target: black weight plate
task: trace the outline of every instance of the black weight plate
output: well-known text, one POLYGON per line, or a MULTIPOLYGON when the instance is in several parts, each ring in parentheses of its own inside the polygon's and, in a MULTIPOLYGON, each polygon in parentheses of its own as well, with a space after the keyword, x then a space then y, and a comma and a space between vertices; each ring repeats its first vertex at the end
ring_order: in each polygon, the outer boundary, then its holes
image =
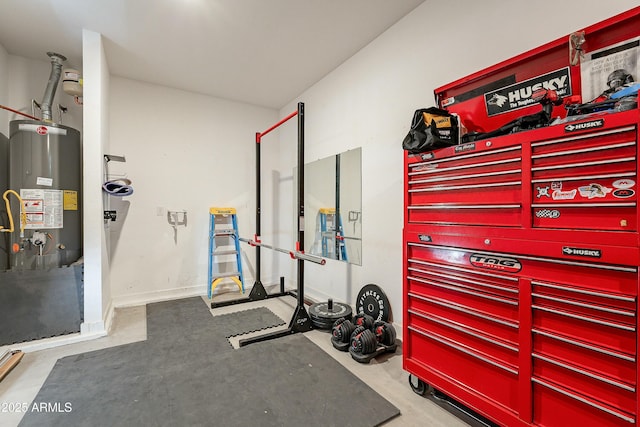
POLYGON ((391 307, 388 299, 380 287, 374 284, 368 284, 359 291, 356 301, 356 312, 370 315, 376 321, 383 321, 387 322, 389 320, 391 307))
POLYGON ((352 310, 349 305, 341 303, 333 302, 331 311, 329 308, 329 302, 313 303, 309 308, 309 316, 314 324, 322 325, 326 325, 326 328, 331 329, 335 320, 342 318, 351 319, 352 314, 352 310))

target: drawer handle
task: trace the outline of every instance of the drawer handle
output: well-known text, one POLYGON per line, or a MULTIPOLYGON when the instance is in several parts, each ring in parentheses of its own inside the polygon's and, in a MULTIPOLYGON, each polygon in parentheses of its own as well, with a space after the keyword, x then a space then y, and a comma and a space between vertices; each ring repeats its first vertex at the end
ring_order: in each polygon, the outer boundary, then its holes
POLYGON ((637 206, 635 202, 610 202, 606 203, 532 203, 531 206, 537 208, 539 207, 544 208, 563 208, 572 207, 576 208, 591 207, 595 207, 599 208, 606 207, 633 207, 637 206))
POLYGON ((548 388, 561 394, 574 399, 590 406, 617 417, 621 419, 630 423, 635 423, 635 419, 626 415, 590 401, 578 395, 569 392, 559 388, 539 379, 534 377, 532 380, 533 382, 548 388))
POLYGON ((612 327, 618 329, 629 331, 635 331, 635 327, 623 325, 602 320, 579 315, 559 310, 556 310, 536 305, 531 305, 532 308, 547 312, 581 320, 606 326, 612 327))
POLYGON ((593 379, 598 380, 617 387, 631 392, 635 392, 635 387, 630 386, 626 384, 612 380, 603 376, 597 375, 589 372, 564 363, 555 360, 533 352, 532 357, 545 361, 549 363, 583 375, 593 379))
POLYGON ((471 295, 490 300, 517 307, 518 303, 515 301, 488 295, 482 293, 467 289, 467 287, 461 284, 459 285, 452 285, 441 283, 431 281, 411 276, 407 276, 407 279, 416 281, 422 283, 441 288, 447 289, 466 294, 471 295))
POLYGON ((430 333, 423 331, 411 326, 407 328, 419 334, 441 343, 448 346, 477 359, 506 371, 512 374, 517 375, 518 371, 512 368, 499 363, 492 360, 486 357, 480 355, 472 351, 467 349, 464 345, 453 340, 443 338, 438 335, 430 333))
POLYGON ((451 171, 491 166, 510 163, 519 162, 521 161, 521 157, 515 157, 513 158, 485 162, 473 163, 469 163, 461 165, 441 168, 435 168, 424 170, 412 172, 408 174, 409 176, 423 174, 442 173, 451 171))
POLYGON ((613 314, 618 314, 624 316, 631 317, 635 317, 635 312, 628 311, 609 308, 591 304, 568 300, 566 299, 549 296, 536 293, 530 294, 534 297, 551 301, 559 302, 574 306, 600 311, 613 314))
POLYGON ((451 204, 434 204, 432 205, 414 205, 408 206, 408 210, 439 210, 462 209, 512 209, 519 208, 522 206, 519 204, 485 205, 473 205, 451 204))
MULTIPOLYGON (((409 258, 407 263, 414 263, 434 267, 445 270, 452 270, 460 272, 469 274, 486 276, 509 281, 518 282, 518 278, 510 276, 504 276, 497 274, 490 273, 482 271, 478 271, 467 268, 464 268, 451 265, 444 265, 420 260, 413 258, 409 258)), ((518 289, 514 289, 514 293, 518 293, 518 289)))
POLYGON ((543 331, 537 329, 533 329, 532 332, 546 337, 550 338, 583 348, 591 350, 602 354, 607 355, 631 362, 636 362, 636 358, 628 355, 604 349, 588 344, 576 341, 554 334, 543 331))
POLYGON ((452 186, 441 186, 425 188, 411 189, 408 190, 409 193, 430 192, 439 192, 453 190, 468 189, 489 188, 506 186, 510 186, 521 185, 521 181, 505 181, 501 182, 482 184, 475 184, 452 186))
POLYGON ((424 179, 414 180, 407 181, 409 185, 418 184, 425 184, 435 182, 459 180, 465 179, 478 178, 497 176, 507 175, 514 174, 519 174, 523 171, 520 169, 511 169, 507 170, 472 174, 463 175, 447 176, 424 179))
POLYGON ((517 353, 518 352, 518 348, 488 337, 481 331, 467 326, 458 322, 450 321, 434 315, 429 315, 411 309, 407 311, 413 315, 417 316, 426 320, 432 321, 439 324, 469 335, 507 349, 517 353))
POLYGON ((593 291, 564 286, 556 284, 552 284, 539 282, 535 281, 531 281, 532 286, 533 285, 566 291, 604 298, 622 301, 628 302, 635 303, 636 299, 635 297, 631 297, 620 295, 609 294, 593 291))
POLYGON ((514 329, 518 329, 518 324, 499 319, 480 313, 457 304, 436 300, 410 292, 407 294, 411 297, 451 309, 457 311, 497 323, 506 326, 510 327, 514 329))
MULTIPOLYGON (((471 279, 463 277, 455 276, 448 275, 444 273, 440 273, 436 271, 430 271, 421 269, 414 267, 409 267, 408 270, 418 272, 432 276, 434 276, 445 279, 454 279, 458 281, 468 283, 482 287, 498 290, 509 293, 518 294, 518 289, 508 288, 492 284, 479 281, 477 278, 471 279)), ((452 282, 446 281, 447 284, 452 282)))

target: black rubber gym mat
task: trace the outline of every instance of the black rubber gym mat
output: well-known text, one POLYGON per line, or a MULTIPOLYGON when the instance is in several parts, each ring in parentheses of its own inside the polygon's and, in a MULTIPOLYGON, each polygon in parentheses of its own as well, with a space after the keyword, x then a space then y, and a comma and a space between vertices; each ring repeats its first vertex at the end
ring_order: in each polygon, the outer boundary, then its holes
POLYGON ((375 426, 399 414, 399 410, 300 333, 235 349, 228 344, 227 337, 284 323, 265 307, 212 317, 205 302, 199 297, 147 306, 148 340, 63 358, 58 361, 21 422, 20 426, 174 426, 178 425, 191 426, 375 426), (49 409, 41 412, 33 411, 34 406, 49 409))

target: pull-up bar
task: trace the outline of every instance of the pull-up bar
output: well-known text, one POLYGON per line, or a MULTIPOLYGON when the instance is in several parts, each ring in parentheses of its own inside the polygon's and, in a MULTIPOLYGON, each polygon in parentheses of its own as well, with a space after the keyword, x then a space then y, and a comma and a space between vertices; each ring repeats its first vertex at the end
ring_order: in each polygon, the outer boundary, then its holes
POLYGON ((298 115, 298 111, 294 111, 284 118, 275 124, 264 131, 260 133, 256 133, 256 143, 260 143, 261 141, 261 137, 266 135, 286 122, 297 115, 298 115))
POLYGON ((263 341, 287 335, 310 330, 314 327, 304 306, 304 261, 314 262, 323 265, 326 260, 304 253, 304 124, 304 103, 298 102, 298 109, 261 133, 257 132, 255 137, 256 145, 256 226, 255 241, 250 242, 245 239, 240 239, 255 246, 256 252, 256 279, 248 298, 226 301, 218 303, 211 302, 211 308, 289 295, 297 298, 298 304, 290 321, 288 329, 274 332, 263 335, 240 340, 239 345, 243 346, 251 343, 263 341), (260 242, 261 230, 261 138, 292 118, 298 116, 297 197, 297 234, 296 251, 291 251, 274 247, 260 242), (281 292, 276 294, 268 294, 261 282, 261 263, 260 250, 261 246, 274 250, 287 253, 297 261, 297 292, 284 292, 283 279, 281 283, 281 292))
POLYGON ((290 255, 291 259, 298 259, 307 261, 322 265, 326 265, 326 259, 317 256, 304 253, 297 250, 293 251, 285 249, 272 246, 262 242, 258 240, 252 240, 244 238, 240 238, 237 240, 247 243, 251 246, 258 247, 256 246, 262 247, 290 255))

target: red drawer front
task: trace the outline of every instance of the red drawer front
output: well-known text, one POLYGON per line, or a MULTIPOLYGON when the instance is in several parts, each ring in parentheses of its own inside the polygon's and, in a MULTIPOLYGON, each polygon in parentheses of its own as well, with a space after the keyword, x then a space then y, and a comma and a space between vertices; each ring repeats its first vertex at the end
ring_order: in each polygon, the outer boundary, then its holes
POLYGON ((518 407, 517 394, 518 376, 516 367, 502 362, 463 343, 452 340, 436 333, 409 326, 408 341, 406 348, 407 353, 406 357, 420 362, 442 375, 454 378, 470 390, 512 410, 518 407))
POLYGON ((471 308, 477 310, 491 313, 496 316, 508 320, 517 321, 518 317, 518 306, 516 301, 500 297, 484 292, 442 283, 438 281, 423 279, 411 275, 407 276, 409 292, 431 296, 439 299, 451 301, 471 308))
POLYGON ((533 305, 533 324, 535 328, 550 331, 554 333, 566 336, 617 352, 633 355, 636 350, 636 333, 635 328, 626 325, 603 320, 599 318, 591 317, 575 311, 561 310, 543 305, 533 305))
MULTIPOLYGON (((636 309, 636 296, 632 294, 626 294, 618 292, 610 292, 602 291, 598 288, 590 288, 583 286, 580 287, 561 283, 537 281, 532 281, 532 292, 541 294, 558 299, 564 299, 574 301, 578 301, 584 304, 591 306, 635 315, 636 309)), ((600 280, 600 276, 592 278, 592 280, 600 280)), ((631 281, 634 281, 630 276, 631 281)))
POLYGON ((549 427, 565 427, 569 426, 592 427, 610 427, 631 426, 635 425, 636 416, 605 404, 599 401, 590 399, 573 391, 547 380, 533 377, 533 406, 534 424, 549 427))
POLYGON ((565 287, 560 284, 554 284, 542 282, 532 282, 532 292, 533 304, 563 311, 568 311, 584 317, 596 319, 634 329, 636 324, 636 302, 634 296, 609 294, 593 291, 588 294, 570 287, 565 287))
POLYGON ((514 347, 518 347, 518 323, 512 320, 499 317, 490 312, 483 311, 455 302, 445 299, 422 295, 409 292, 408 299, 405 308, 409 313, 414 312, 425 313, 479 330, 488 335, 496 338, 514 347))
POLYGON ((584 367, 597 375, 609 378, 613 380, 635 385, 637 376, 636 356, 614 351, 608 348, 599 347, 584 341, 580 341, 573 338, 543 330, 534 329, 533 334, 533 353, 551 357, 557 360, 584 367))
POLYGON ((409 223, 420 223, 474 225, 497 226, 519 226, 522 221, 521 204, 516 204, 493 205, 483 204, 447 204, 417 205, 408 207, 407 217, 409 223))
POLYGON ((410 326, 434 333, 478 350, 479 352, 490 355, 497 360, 507 365, 515 366, 519 363, 518 358, 518 348, 514 345, 486 332, 482 329, 475 326, 455 321, 432 314, 415 310, 409 310, 408 323, 410 326))
POLYGON ((627 413, 636 413, 636 403, 635 385, 594 372, 585 367, 564 361, 560 361, 552 357, 533 353, 533 376, 545 380, 558 384, 562 384, 565 388, 575 394, 584 396, 592 400, 598 401, 627 413))
POLYGON ((533 209, 533 227, 565 229, 628 231, 634 231, 638 230, 636 202, 620 201, 619 202, 595 204, 564 204, 553 205, 547 204, 534 204, 533 209))
POLYGON ((408 206, 422 206, 444 204, 475 205, 480 200, 491 200, 493 204, 521 204, 520 183, 519 173, 498 177, 501 179, 462 179, 464 180, 430 182, 426 180, 410 181, 408 206))
POLYGON ((620 309, 600 304, 587 303, 580 300, 553 297, 540 293, 532 293, 534 306, 543 307, 548 310, 555 310, 574 315, 597 324, 610 326, 617 329, 618 327, 622 330, 635 332, 635 312, 620 309))

